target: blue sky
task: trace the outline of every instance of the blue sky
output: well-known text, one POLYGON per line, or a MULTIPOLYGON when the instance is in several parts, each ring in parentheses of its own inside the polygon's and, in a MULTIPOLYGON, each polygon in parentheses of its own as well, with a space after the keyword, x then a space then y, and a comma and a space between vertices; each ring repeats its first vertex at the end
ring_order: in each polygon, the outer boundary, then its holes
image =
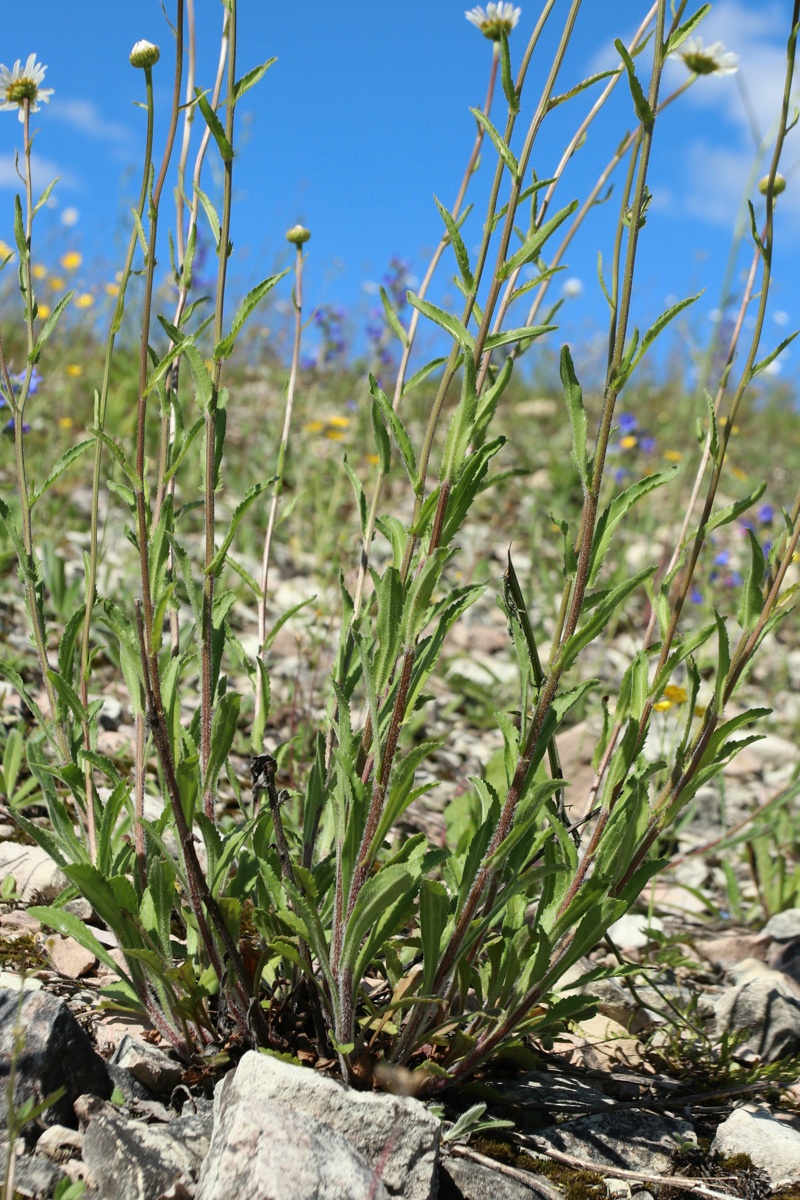
MULTIPOLYGON (((234 278, 255 281, 288 259, 284 231, 299 219, 312 230, 307 271, 307 303, 344 305, 353 330, 360 328, 391 256, 399 254, 419 277, 442 228, 431 196, 452 204, 475 132, 468 108, 483 103, 491 46, 464 18, 464 0, 406 0, 401 4, 356 0, 344 6, 325 0, 296 0, 290 5, 240 0, 239 74, 274 54, 279 60, 237 110, 239 141, 235 173, 234 278)), ((55 206, 43 212, 37 236, 51 262, 63 249, 78 248, 97 277, 118 267, 126 220, 137 186, 145 114, 134 103, 142 98, 142 75, 127 64, 128 52, 139 37, 160 43, 163 57, 155 72, 157 103, 165 114, 170 96, 172 41, 157 0, 123 6, 102 0, 39 0, 34 17, 19 4, 4 12, 0 58, 6 65, 35 51, 56 94, 36 119, 37 184, 60 174, 55 206)), ((754 161, 756 135, 766 137, 779 107, 789 6, 779 0, 719 0, 701 30, 706 43, 720 39, 741 58, 739 76, 702 78, 660 123, 654 148, 651 215, 642 237, 636 320, 645 325, 667 301, 706 288, 692 320, 701 331, 718 304, 733 231, 754 161)), ((649 5, 643 0, 585 0, 562 78, 565 86, 614 61, 613 39, 628 39, 649 5)), ((563 339, 590 339, 604 318, 595 269, 598 249, 610 257, 615 203, 613 196, 575 242, 564 277, 580 281, 583 290, 562 309, 563 339)), ((767 339, 771 345, 800 323, 800 176, 792 175, 778 212, 778 263, 767 339)), ((585 194, 625 131, 633 125, 630 95, 622 83, 562 181, 561 204, 585 194)), ((546 124, 533 162, 540 177, 548 176, 588 102, 582 98, 560 108, 546 124)), ((0 114, 0 236, 10 240, 15 156, 22 128, 12 114, 0 114)), ((202 0, 200 85, 212 83, 222 7, 202 0)), ((541 5, 521 0, 522 18, 510 42, 516 64, 541 5)), ((545 59, 535 59, 522 116, 529 114, 545 59)), ((662 96, 685 79, 684 67, 670 63, 662 96)), ((479 212, 490 165, 487 151, 475 192, 479 212)), ((786 166, 800 158, 800 134, 789 137, 786 166)), ((466 233, 468 247, 480 239, 477 218, 466 233)), ((499 89, 493 116, 502 126, 505 113, 499 89)), ((438 294, 446 294, 453 267, 447 262, 438 294)), ((780 364, 785 375, 793 371, 792 346, 780 364)), ((751 253, 744 248, 733 284, 751 253)), ((556 23, 542 50, 553 47, 556 23)), ((213 191, 213 172, 204 182, 213 191)))

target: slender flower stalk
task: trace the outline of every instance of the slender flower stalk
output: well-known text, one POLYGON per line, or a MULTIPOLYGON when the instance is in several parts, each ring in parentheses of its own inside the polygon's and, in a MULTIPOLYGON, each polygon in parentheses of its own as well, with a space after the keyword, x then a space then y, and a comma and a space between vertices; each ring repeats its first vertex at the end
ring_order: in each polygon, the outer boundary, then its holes
POLYGON ((258 604, 258 636, 257 669, 255 685, 255 726, 258 730, 263 707, 262 662, 266 641, 266 610, 271 550, 280 499, 282 492, 286 456, 288 449, 295 392, 299 367, 302 332, 303 278, 303 247, 311 237, 309 231, 299 224, 287 231, 286 238, 295 248, 295 283, 293 292, 294 328, 292 356, 284 410, 284 419, 279 448, 276 474, 263 549, 258 604))
MULTIPOLYGON (((212 657, 214 576, 210 568, 216 552, 215 541, 216 432, 222 362, 222 358, 216 358, 212 367, 211 397, 205 413, 205 475, 204 479, 205 573, 202 604, 200 758, 203 775, 203 807, 207 819, 214 821, 214 794, 206 779, 211 752, 213 709, 212 657)), ((214 345, 218 344, 222 338, 227 267, 230 250, 230 234, 232 199, 232 175, 233 161, 231 156, 223 161, 223 191, 218 252, 218 266, 215 302, 214 345)), ((228 7, 227 101, 225 111, 225 136, 229 146, 233 146, 234 134, 237 0, 230 0, 228 7)))

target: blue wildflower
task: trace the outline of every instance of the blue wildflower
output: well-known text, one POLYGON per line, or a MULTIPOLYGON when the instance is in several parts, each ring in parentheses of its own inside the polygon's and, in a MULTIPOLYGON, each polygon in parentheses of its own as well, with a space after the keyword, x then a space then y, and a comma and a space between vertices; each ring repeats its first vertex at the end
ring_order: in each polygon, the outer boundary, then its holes
POLYGON ((619 415, 619 427, 622 434, 627 435, 632 434, 638 427, 638 422, 636 418, 633 414, 625 412, 619 415))
POLYGON ((758 511, 758 520, 763 524, 770 524, 774 518, 774 510, 772 504, 767 503, 762 505, 758 511))

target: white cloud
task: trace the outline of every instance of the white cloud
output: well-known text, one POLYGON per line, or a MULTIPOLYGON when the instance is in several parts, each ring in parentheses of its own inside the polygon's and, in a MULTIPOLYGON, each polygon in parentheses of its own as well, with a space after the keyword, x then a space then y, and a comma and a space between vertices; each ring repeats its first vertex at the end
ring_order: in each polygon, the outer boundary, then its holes
MULTIPOLYGON (((59 185, 71 188, 78 186, 75 176, 70 171, 61 171, 57 163, 51 160, 34 155, 32 159, 33 185, 34 191, 41 192, 54 178, 59 177, 59 185)), ((0 155, 0 189, 11 189, 22 192, 24 186, 18 175, 13 154, 0 155)))
POLYGON ((119 142, 129 142, 132 132, 122 123, 107 120, 92 101, 84 99, 67 99, 56 96, 51 105, 50 114, 54 118, 62 121, 89 138, 119 142))

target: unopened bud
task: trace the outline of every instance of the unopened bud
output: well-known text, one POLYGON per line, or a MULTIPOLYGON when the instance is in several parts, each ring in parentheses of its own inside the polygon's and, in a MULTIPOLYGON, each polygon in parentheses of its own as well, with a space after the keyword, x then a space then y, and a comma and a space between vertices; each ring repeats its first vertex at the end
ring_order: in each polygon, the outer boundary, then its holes
MULTIPOLYGON (((786 186, 786 178, 780 174, 776 174, 773 181, 772 191, 773 196, 777 196, 785 190, 786 186)), ((769 189, 769 176, 764 176, 759 182, 758 187, 761 194, 766 195, 769 189)))
POLYGON ((297 224, 289 229, 285 235, 287 240, 292 244, 298 247, 302 246, 310 239, 311 235, 310 230, 299 224, 297 224))
POLYGON ((134 46, 130 54, 129 59, 132 66, 143 69, 154 66, 158 61, 160 57, 160 51, 158 47, 146 40, 140 40, 134 46))

